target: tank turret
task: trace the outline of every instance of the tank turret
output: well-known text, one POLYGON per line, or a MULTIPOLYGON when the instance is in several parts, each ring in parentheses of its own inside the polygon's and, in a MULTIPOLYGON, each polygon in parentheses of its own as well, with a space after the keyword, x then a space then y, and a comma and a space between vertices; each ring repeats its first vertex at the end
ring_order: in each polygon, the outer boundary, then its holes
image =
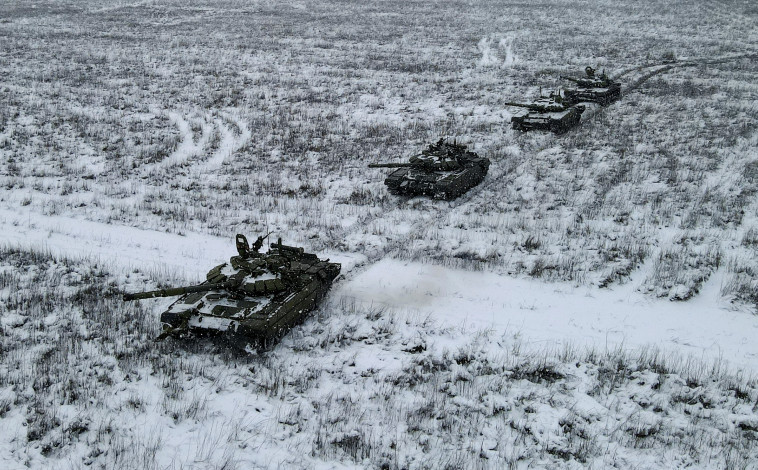
POLYGON ((617 83, 609 78, 604 72, 597 76, 594 69, 590 67, 585 68, 586 77, 582 78, 575 78, 562 75, 559 78, 570 81, 582 88, 607 88, 617 83))
POLYGON ((581 87, 588 88, 595 87, 597 82, 594 80, 585 79, 581 78, 575 78, 561 75, 560 78, 574 83, 581 87))

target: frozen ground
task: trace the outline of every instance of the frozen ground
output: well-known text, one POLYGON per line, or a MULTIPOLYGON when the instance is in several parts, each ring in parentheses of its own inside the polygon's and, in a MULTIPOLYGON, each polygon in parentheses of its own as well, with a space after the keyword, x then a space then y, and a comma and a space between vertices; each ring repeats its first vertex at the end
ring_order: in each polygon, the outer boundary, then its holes
POLYGON ((758 271, 758 48, 758 9, 750 2, 589 1, 525 2, 348 2, 162 1, 63 1, 8 2, 0 6, 0 232, 4 241, 0 261, 0 459, 12 467, 197 468, 526 468, 685 468, 755 468, 758 271), (270 352, 242 357, 208 344, 153 343, 164 300, 122 305, 117 292, 195 281, 233 253, 233 234, 268 232, 342 262, 345 274, 323 308, 270 352), (453 203, 388 196, 380 174, 365 164, 408 156, 441 136, 457 138, 493 161, 484 183, 453 203), (578 74, 588 64, 620 77, 626 96, 610 108, 587 111, 582 126, 564 136, 513 133, 507 122, 515 111, 502 103, 536 97, 541 87, 559 86, 558 74, 578 74))
POLYGON ((343 466, 440 467, 527 465, 574 468, 638 465, 643 468, 686 466, 705 461, 714 468, 743 468, 754 455, 756 385, 758 316, 723 303, 715 275, 697 298, 681 304, 649 297, 635 289, 635 280, 609 289, 588 288, 390 259, 367 264, 365 255, 331 254, 344 265, 345 278, 335 286, 328 305, 269 353, 239 357, 201 342, 198 346, 152 342, 159 330, 157 317, 170 300, 147 301, 147 310, 119 301, 115 286, 130 290, 154 288, 154 281, 191 282, 233 252, 232 241, 199 234, 178 235, 42 215, 22 220, 7 210, 0 219, 10 245, 81 257, 77 262, 6 251, 0 272, 3 307, 3 347, 7 353, 0 388, 5 430, 0 436, 0 454, 13 468, 81 465, 126 468, 339 468, 343 466), (704 443, 722 451, 685 453, 684 449, 704 443), (23 344, 32 338, 37 346, 28 351, 23 344))
POLYGON ((714 277, 695 300, 685 303, 675 303, 650 298, 638 292, 634 282, 609 290, 590 288, 575 288, 561 284, 549 285, 536 281, 479 272, 471 272, 415 263, 387 260, 378 263, 337 289, 334 295, 354 299, 364 305, 389 308, 435 319, 442 323, 475 331, 489 329, 495 335, 521 339, 525 345, 535 349, 571 345, 598 349, 623 347, 636 350, 653 346, 685 356, 690 355, 707 361, 719 358, 737 367, 752 371, 758 370, 758 318, 747 310, 734 310, 724 304, 719 293, 719 275, 714 277))
MULTIPOLYGON (((714 275, 695 299, 680 304, 640 294, 638 278, 615 288, 577 287, 562 283, 549 284, 486 272, 475 272, 429 264, 386 259, 364 267, 367 258, 359 254, 325 252, 325 256, 343 264, 344 281, 339 282, 332 296, 363 305, 432 318, 450 326, 461 326, 473 330, 491 329, 495 334, 519 338, 539 348, 546 344, 558 347, 569 345, 605 348, 625 347, 642 348, 652 346, 708 360, 721 359, 738 367, 758 372, 758 318, 748 306, 738 308, 724 301, 720 293, 723 275, 714 275)), ((118 267, 123 274, 139 269, 173 282, 192 283, 200 282, 209 268, 225 261, 235 253, 231 240, 199 234, 177 235, 86 221, 77 221, 55 216, 31 216, 18 212, 0 211, 0 229, 7 234, 6 245, 41 250, 56 255, 94 260, 106 266, 118 267)))
MULTIPOLYGON (((325 306, 272 350, 254 355, 239 355, 205 342, 152 341, 159 331, 157 315, 168 302, 160 299, 139 304, 121 302, 118 286, 131 290, 154 285, 147 275, 134 271, 109 273, 92 260, 71 261, 42 253, 4 249, 0 269, 3 361, 0 365, 0 456, 9 468, 445 468, 530 468, 688 468, 751 468, 756 456, 758 390, 747 348, 732 347, 718 356, 693 332, 696 326, 711 327, 713 319, 680 330, 691 346, 665 340, 652 346, 637 322, 627 333, 608 332, 609 340, 598 345, 600 324, 592 322, 594 308, 607 308, 609 318, 621 319, 624 309, 635 311, 631 302, 602 305, 575 292, 558 293, 535 282, 398 261, 381 261, 338 285, 325 306), (495 315, 509 315, 519 327, 493 321, 495 315), (502 304, 520 299, 535 304, 508 308, 502 304), (549 306, 558 300, 569 306, 565 310, 549 306), (546 328, 531 329, 542 316, 546 328), (567 321, 574 305, 581 313, 567 321), (556 325, 563 320, 567 325, 563 335, 556 325)), ((651 313, 682 315, 666 301, 652 299, 646 306, 651 313)), ((704 310, 727 322, 735 319, 705 306, 704 310)))

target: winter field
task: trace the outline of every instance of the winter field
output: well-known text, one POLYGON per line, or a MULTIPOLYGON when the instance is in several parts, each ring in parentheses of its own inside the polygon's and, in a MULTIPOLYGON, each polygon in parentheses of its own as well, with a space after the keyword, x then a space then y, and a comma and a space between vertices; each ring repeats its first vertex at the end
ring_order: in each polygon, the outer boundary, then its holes
POLYGON ((13 1, 0 3, 0 415, 1 468, 119 469, 384 468, 638 468, 758 469, 758 29, 758 8, 753 1, 576 1, 530 2, 334 1, 13 1), (206 341, 152 341, 160 333, 159 315, 172 299, 123 303, 121 292, 200 282, 208 269, 234 254, 233 235, 268 233, 342 263, 344 272, 322 307, 272 349, 246 355, 206 341), (453 202, 394 197, 386 192, 383 172, 366 164, 402 160, 442 137, 456 139, 493 161, 485 182, 453 202), (503 103, 529 100, 563 83, 558 75, 580 75, 588 64, 622 81, 625 97, 605 109, 590 106, 580 127, 564 135, 513 132, 508 121, 520 111, 503 103))

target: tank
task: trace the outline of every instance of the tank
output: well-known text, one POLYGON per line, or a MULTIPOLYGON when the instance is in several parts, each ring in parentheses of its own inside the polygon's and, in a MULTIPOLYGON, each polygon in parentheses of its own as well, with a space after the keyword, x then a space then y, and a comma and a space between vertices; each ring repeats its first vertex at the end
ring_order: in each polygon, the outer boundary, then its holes
POLYGON ((565 99, 573 103, 586 102, 596 102, 602 106, 606 106, 611 103, 621 98, 621 85, 608 77, 604 72, 598 76, 592 67, 586 67, 585 71, 586 75, 584 78, 574 78, 563 76, 561 78, 572 82, 576 84, 578 88, 568 89, 564 90, 565 99))
POLYGON ((413 196, 423 195, 438 199, 448 200, 455 199, 483 181, 488 171, 490 160, 466 149, 465 145, 446 142, 442 138, 435 144, 431 144, 419 154, 410 157, 408 163, 391 163, 369 164, 370 168, 395 168, 384 181, 390 193, 398 195, 413 196))
POLYGON ((561 135, 578 124, 585 107, 579 104, 575 104, 561 97, 559 93, 550 93, 549 97, 543 97, 529 104, 510 102, 506 102, 505 105, 527 108, 528 112, 522 115, 511 117, 512 128, 519 131, 542 130, 550 131, 561 135))
POLYGON ((299 247, 283 245, 281 239, 271 244, 267 253, 260 253, 264 240, 269 236, 259 236, 251 247, 243 234, 236 234, 237 255, 230 258, 229 262, 218 265, 207 273, 205 282, 197 285, 126 294, 123 299, 128 301, 161 297, 181 296, 160 315, 164 330, 160 338, 169 336, 180 337, 193 334, 221 336, 234 345, 244 348, 252 344, 269 344, 304 319, 308 312, 316 308, 324 297, 341 270, 340 264, 321 259, 299 247))

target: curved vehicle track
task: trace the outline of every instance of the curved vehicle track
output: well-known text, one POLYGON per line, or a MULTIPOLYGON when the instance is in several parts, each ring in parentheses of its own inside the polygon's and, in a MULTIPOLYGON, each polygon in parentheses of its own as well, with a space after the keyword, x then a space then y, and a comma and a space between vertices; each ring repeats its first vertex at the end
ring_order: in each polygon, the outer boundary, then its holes
MULTIPOLYGON (((615 81, 634 72, 646 72, 641 75, 626 85, 622 87, 622 99, 628 94, 633 92, 651 78, 658 75, 669 71, 675 68, 692 67, 700 65, 716 65, 746 58, 758 59, 758 52, 715 58, 701 58, 689 59, 667 63, 665 62, 637 66, 623 70, 613 77, 615 81)), ((598 106, 593 106, 583 113, 580 125, 603 111, 606 108, 598 106)))
POLYGON ((176 147, 171 153, 161 160, 143 166, 139 169, 144 176, 160 171, 172 174, 180 167, 192 165, 190 171, 196 175, 206 172, 214 171, 221 167, 224 161, 245 145, 250 140, 252 133, 240 118, 226 113, 193 113, 188 115, 177 112, 169 112, 168 117, 177 128, 181 137, 176 147))
POLYGON ((633 91, 640 86, 646 81, 652 77, 675 68, 684 67, 692 67, 700 65, 713 65, 725 63, 746 58, 758 59, 758 52, 715 58, 702 58, 688 59, 667 63, 658 63, 641 66, 626 70, 615 76, 615 80, 632 72, 651 69, 657 67, 659 68, 646 73, 622 89, 622 95, 629 92, 633 91))

